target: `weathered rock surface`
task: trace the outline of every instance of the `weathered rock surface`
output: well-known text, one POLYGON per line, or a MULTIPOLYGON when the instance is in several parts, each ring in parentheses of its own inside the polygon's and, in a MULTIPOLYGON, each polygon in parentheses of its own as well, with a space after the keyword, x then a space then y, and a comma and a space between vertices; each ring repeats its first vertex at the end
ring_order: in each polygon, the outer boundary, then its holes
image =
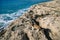
POLYGON ((11 23, 9 25, 7 29, 3 30, 0 34, 0 40, 60 40, 60 4, 58 0, 56 1, 52 1, 38 4, 31 6, 31 8, 21 16, 17 19, 11 23))

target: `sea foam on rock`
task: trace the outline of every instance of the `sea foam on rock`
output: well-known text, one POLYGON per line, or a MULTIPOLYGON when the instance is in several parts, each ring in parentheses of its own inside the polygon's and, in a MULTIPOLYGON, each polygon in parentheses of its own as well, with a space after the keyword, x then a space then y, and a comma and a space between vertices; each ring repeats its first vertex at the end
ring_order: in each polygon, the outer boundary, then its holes
POLYGON ((24 8, 26 9, 21 9, 16 12, 12 13, 8 14, 10 13, 6 14, 0 14, 0 32, 2 30, 8 26, 9 23, 13 21, 17 18, 21 16, 24 12, 28 10, 28 8, 24 8), (3 28, 3 29, 2 29, 2 28, 3 28))
POLYGON ((38 4, 31 6, 31 8, 21 16, 9 24, 8 28, 4 30, 0 33, 0 40, 60 40, 60 5, 58 1, 59 0, 55 1, 56 0, 48 2, 38 4))

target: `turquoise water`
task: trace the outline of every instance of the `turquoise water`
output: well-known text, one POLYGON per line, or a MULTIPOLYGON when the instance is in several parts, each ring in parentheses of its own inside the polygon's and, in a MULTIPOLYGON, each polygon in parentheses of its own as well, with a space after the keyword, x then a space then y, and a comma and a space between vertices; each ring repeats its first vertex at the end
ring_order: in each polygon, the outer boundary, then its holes
POLYGON ((20 16, 27 10, 28 10, 31 5, 43 2, 51 1, 49 0, 0 0, 0 30, 2 30, 2 28, 6 28, 8 24, 20 16))
POLYGON ((50 0, 0 0, 0 14, 12 13, 18 11, 20 9, 27 8, 32 5, 38 3, 49 1, 50 0))

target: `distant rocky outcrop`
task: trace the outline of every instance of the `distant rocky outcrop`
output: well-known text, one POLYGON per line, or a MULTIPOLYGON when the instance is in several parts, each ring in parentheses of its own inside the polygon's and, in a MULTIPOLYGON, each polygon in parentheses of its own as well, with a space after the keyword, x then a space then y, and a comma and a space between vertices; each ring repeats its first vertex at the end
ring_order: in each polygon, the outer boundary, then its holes
POLYGON ((30 7, 30 9, 21 16, 15 20, 11 23, 9 25, 7 29, 1 31, 3 32, 0 32, 0 40, 60 40, 60 4, 58 0, 56 2, 55 0, 53 1, 42 3, 36 4, 30 7))

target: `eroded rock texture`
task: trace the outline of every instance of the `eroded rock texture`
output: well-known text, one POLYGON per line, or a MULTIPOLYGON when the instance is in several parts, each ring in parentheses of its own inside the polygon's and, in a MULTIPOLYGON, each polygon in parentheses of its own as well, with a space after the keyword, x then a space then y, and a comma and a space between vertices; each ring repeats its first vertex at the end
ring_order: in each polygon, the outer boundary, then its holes
POLYGON ((44 3, 42 3, 31 6, 31 8, 21 16, 19 17, 21 18, 16 19, 16 20, 9 24, 8 28, 4 30, 0 33, 0 40, 60 40, 60 4, 58 0, 56 1, 52 1, 44 3))

